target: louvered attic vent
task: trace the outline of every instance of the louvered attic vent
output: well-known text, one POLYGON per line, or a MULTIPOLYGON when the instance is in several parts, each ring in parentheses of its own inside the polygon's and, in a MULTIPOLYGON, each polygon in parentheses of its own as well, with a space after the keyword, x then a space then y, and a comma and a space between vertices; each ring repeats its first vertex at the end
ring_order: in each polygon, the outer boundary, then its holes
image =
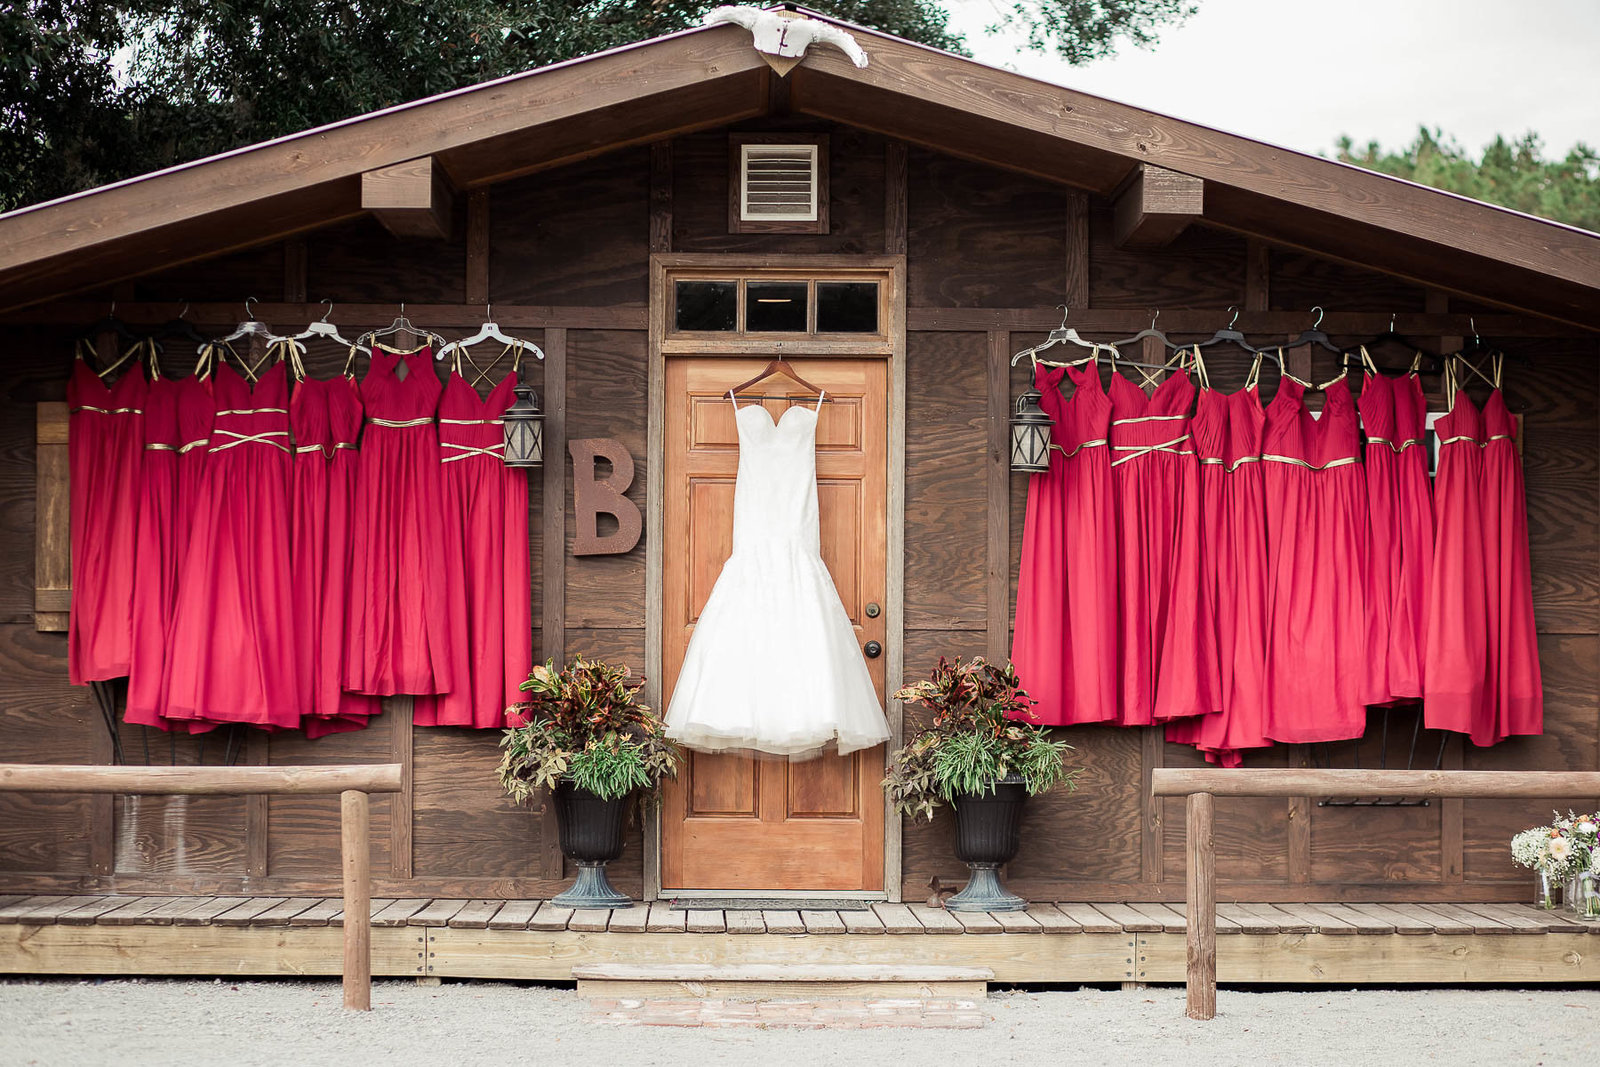
POLYGON ((815 222, 818 218, 818 144, 743 144, 741 148, 740 218, 747 222, 815 222))

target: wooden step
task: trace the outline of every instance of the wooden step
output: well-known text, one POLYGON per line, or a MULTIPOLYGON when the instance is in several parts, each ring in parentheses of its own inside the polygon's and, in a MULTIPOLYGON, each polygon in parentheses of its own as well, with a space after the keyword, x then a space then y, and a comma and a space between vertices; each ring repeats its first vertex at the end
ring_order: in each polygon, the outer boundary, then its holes
POLYGON ((850 998, 983 999, 994 974, 990 968, 904 965, 661 964, 657 965, 601 963, 573 966, 579 996, 589 999, 675 999, 746 1000, 850 998))

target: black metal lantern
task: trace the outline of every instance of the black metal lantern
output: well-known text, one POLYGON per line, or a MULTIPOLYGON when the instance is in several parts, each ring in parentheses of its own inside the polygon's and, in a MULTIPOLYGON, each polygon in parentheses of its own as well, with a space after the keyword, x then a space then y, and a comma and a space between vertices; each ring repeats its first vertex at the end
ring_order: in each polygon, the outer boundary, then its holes
POLYGON ((1049 455, 1051 418, 1040 406, 1041 394, 1032 388, 1020 394, 1016 402, 1013 415, 1010 420, 1012 435, 1011 471, 1021 473, 1041 473, 1049 471, 1049 455))
POLYGON ((504 462, 508 467, 521 468, 537 467, 542 464, 543 448, 543 414, 539 409, 534 391, 519 372, 514 392, 516 399, 503 415, 504 433, 504 462))

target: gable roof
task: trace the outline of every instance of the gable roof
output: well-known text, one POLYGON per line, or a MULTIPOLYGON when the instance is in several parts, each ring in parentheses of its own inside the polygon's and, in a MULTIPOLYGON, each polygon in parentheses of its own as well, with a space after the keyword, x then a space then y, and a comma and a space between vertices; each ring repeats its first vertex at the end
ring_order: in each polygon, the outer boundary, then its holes
MULTIPOLYGON (((787 77, 788 112, 831 120, 1106 196, 1113 196, 1142 163, 1201 178, 1206 184, 1201 222, 1592 328, 1600 328, 1600 236, 1338 162, 1291 151, 1030 78, 874 31, 828 19, 856 34, 872 59, 864 70, 831 48, 813 47, 787 77)), ((727 25, 693 29, 435 96, 0 215, 0 311, 31 304, 192 260, 259 244, 360 214, 361 173, 431 155, 458 189, 470 189, 621 148, 768 114, 775 74, 743 29, 727 25)))

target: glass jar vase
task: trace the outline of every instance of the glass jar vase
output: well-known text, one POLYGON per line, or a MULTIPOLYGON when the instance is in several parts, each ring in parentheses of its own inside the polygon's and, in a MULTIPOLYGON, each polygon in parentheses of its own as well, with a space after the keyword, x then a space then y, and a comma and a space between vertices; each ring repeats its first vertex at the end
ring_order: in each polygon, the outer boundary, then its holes
POLYGON ((1600 922, 1600 888, 1592 872, 1586 870, 1574 874, 1570 880, 1567 889, 1569 908, 1581 921, 1600 922))
POLYGON ((1553 910, 1559 907, 1562 895, 1560 888, 1546 871, 1535 871, 1534 905, 1542 909, 1553 910))

